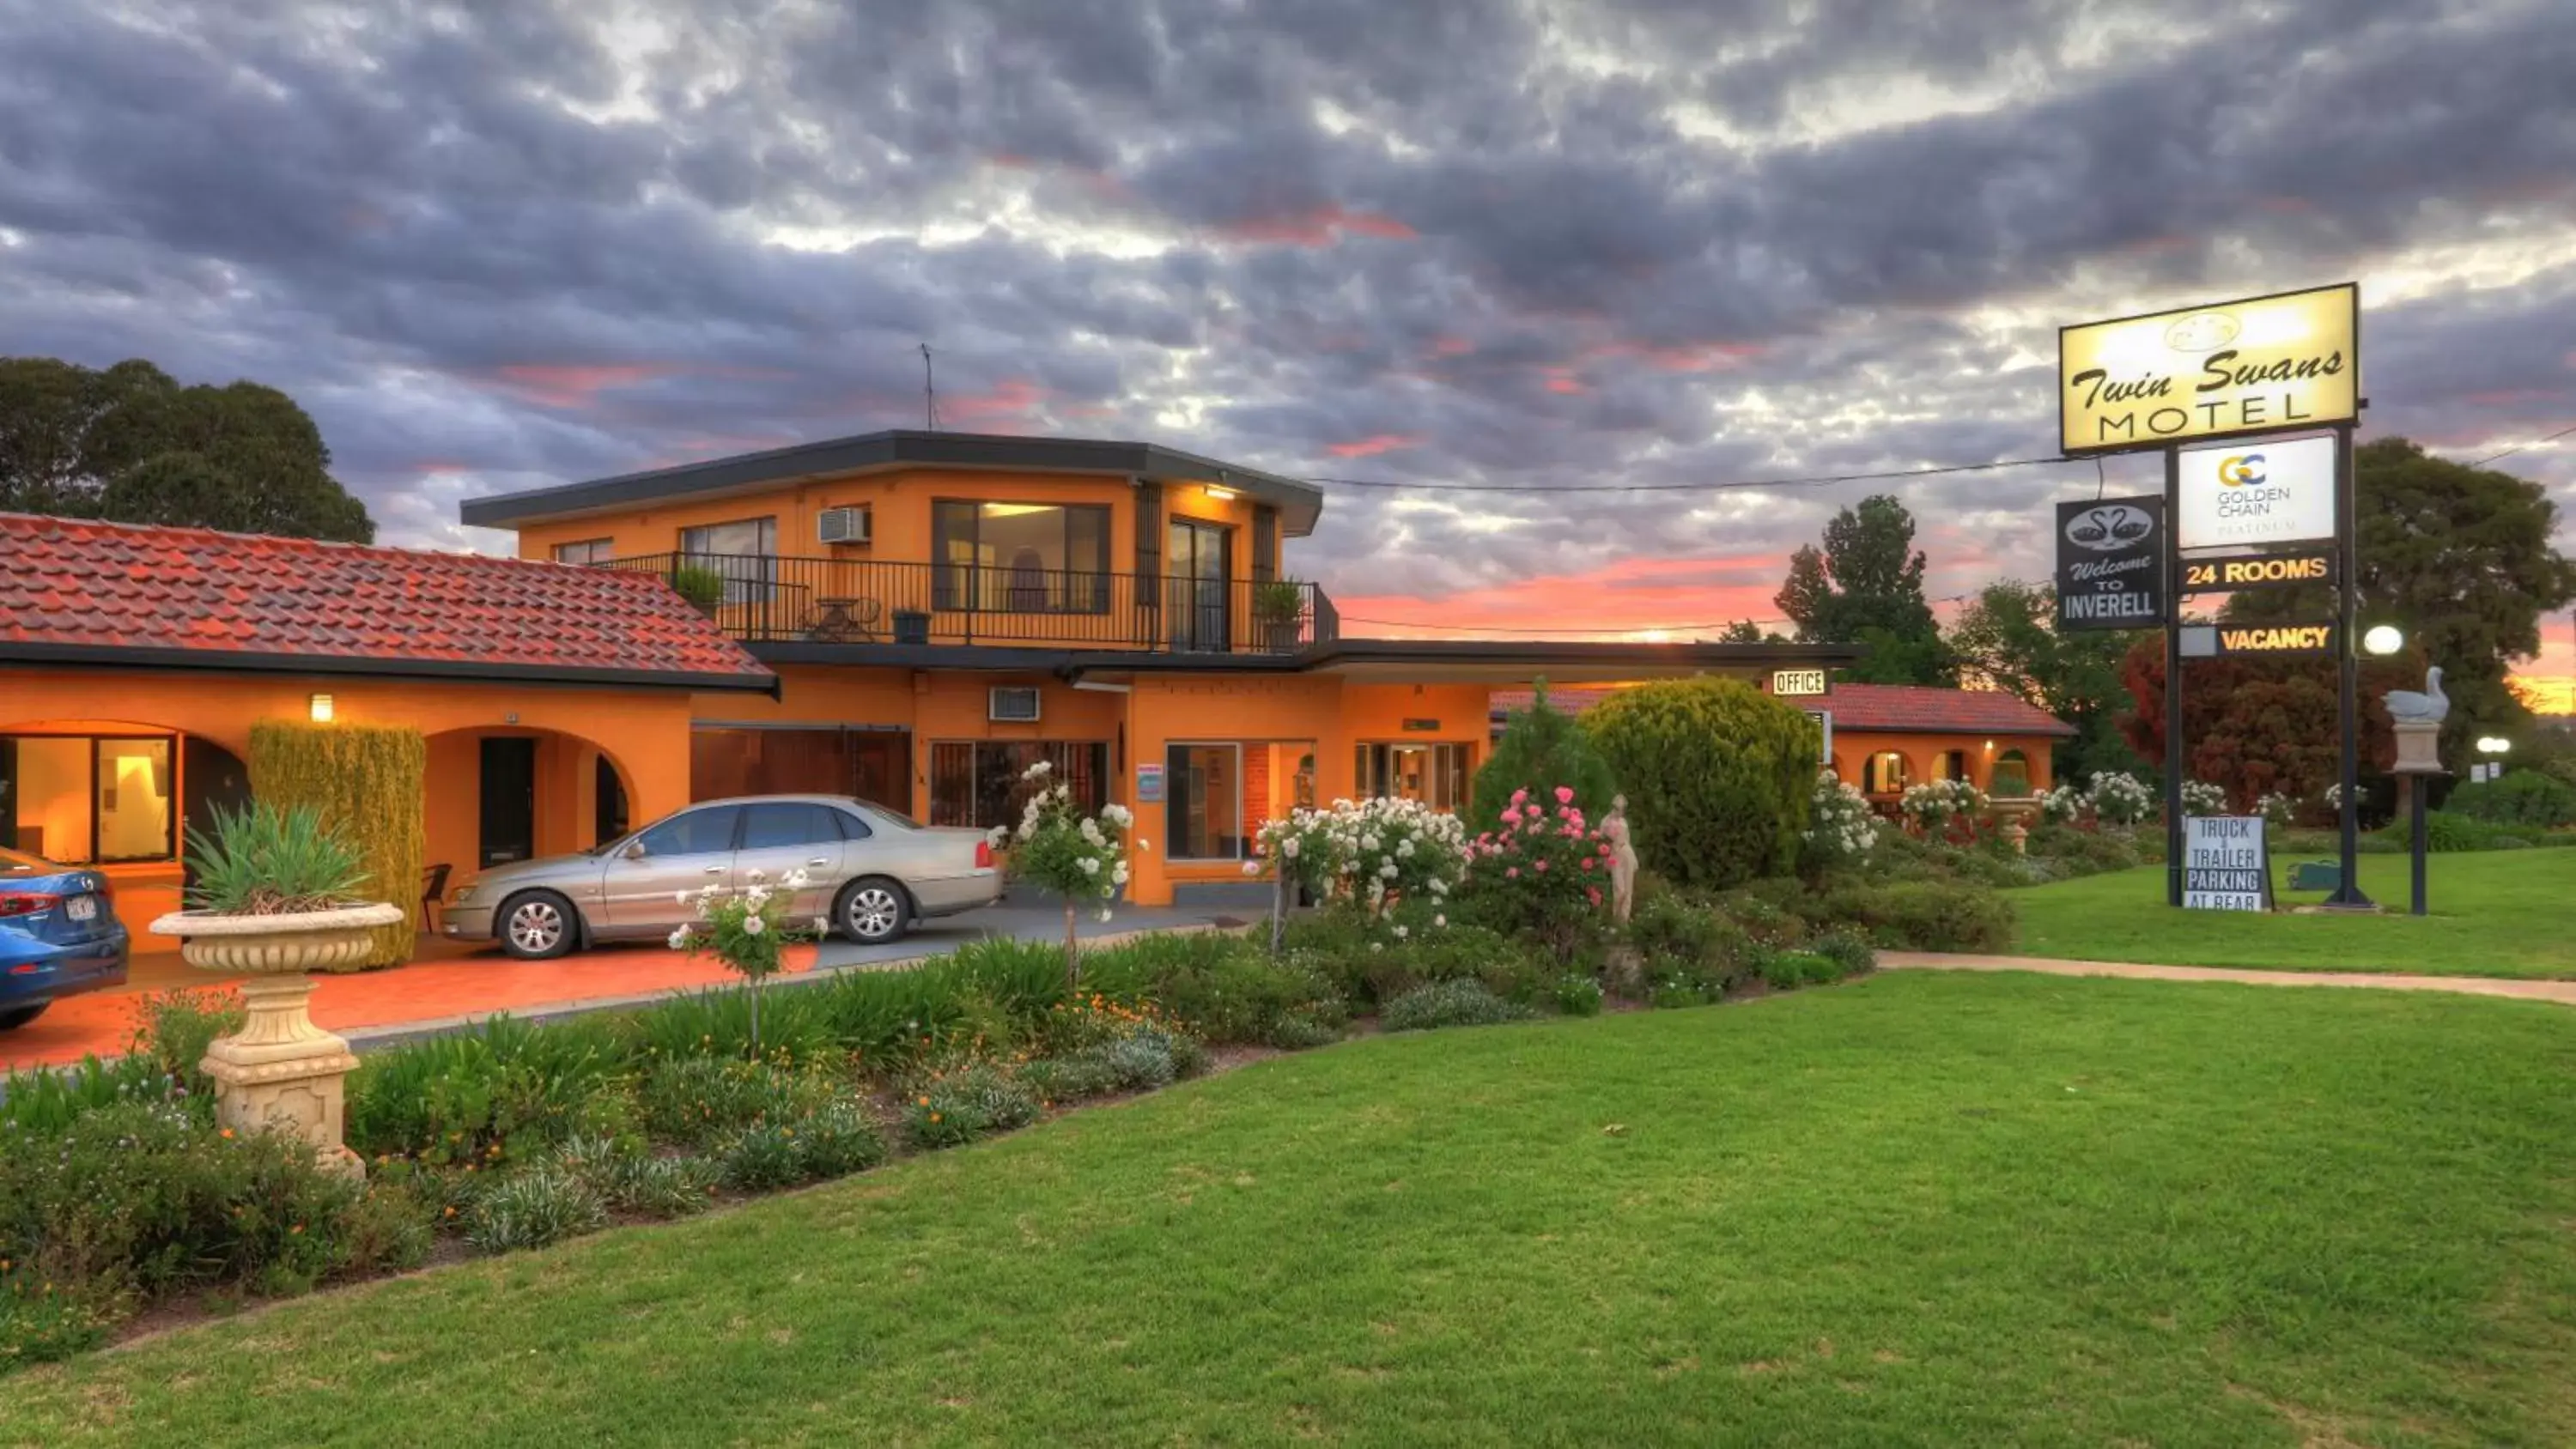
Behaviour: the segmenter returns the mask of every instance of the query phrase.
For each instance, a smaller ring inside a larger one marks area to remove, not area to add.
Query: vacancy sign
[[[2334,538],[2337,471],[2337,440],[2327,436],[2179,450],[2180,511],[2177,544],[2184,550],[2315,541]]]
[[[2348,422],[2358,417],[2358,286],[2350,283],[2061,328],[2060,338],[2061,445],[2068,454],[2129,450],[2183,441]]]
[[[2185,821],[2184,906],[2188,909],[2251,911],[2268,910],[2270,899],[2269,869],[2263,817],[2190,817]]]

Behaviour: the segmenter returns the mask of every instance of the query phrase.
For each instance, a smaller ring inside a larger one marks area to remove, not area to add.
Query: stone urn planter
[[[363,1164],[343,1143],[343,1079],[358,1064],[344,1040],[315,1026],[307,1011],[315,984],[308,972],[356,963],[368,951],[371,932],[407,918],[399,905],[370,903],[302,913],[233,915],[187,910],[158,918],[149,927],[153,934],[180,937],[183,959],[196,968],[239,974],[248,1018],[239,1033],[213,1041],[200,1066],[217,1085],[217,1120],[227,1128],[290,1131],[306,1139],[326,1165],[360,1176]]]

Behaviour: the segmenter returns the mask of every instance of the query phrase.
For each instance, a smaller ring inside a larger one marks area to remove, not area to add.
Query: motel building
[[[139,928],[179,902],[183,832],[247,796],[247,735],[266,718],[408,726],[426,737],[425,860],[458,883],[487,865],[588,848],[702,798],[806,790],[862,796],[934,825],[988,826],[1017,820],[1026,767],[1045,760],[1087,805],[1127,804],[1142,838],[1127,899],[1152,906],[1241,875],[1258,824],[1301,803],[1386,794],[1457,809],[1490,742],[1495,692],[1718,673],[1757,682],[1854,662],[1851,646],[1420,641],[1346,636],[1323,589],[1296,580],[1285,545],[1313,533],[1325,499],[1313,485],[1144,443],[890,431],[465,502],[462,522],[515,534],[517,559],[0,514],[0,842],[104,871],[140,951],[169,947]],[[2014,759],[2045,785],[2044,730],[1992,731],[1963,727],[1890,748],[1885,784],[1960,769],[1984,782]],[[1863,737],[1838,720],[1837,754]]]

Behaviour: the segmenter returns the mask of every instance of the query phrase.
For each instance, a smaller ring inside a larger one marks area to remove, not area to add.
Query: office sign
[[[1776,696],[1794,697],[1824,695],[1828,690],[1827,673],[1824,669],[1799,669],[1795,670],[1775,670],[1772,676],[1772,693]]]
[[[2339,471],[2337,439],[2327,436],[2179,450],[2180,517],[2177,528],[2179,546],[2185,550],[2326,540],[2335,538],[2335,504]]]
[[[2056,567],[2057,627],[2062,630],[2153,628],[2168,622],[2164,572],[2164,499],[2155,497],[2057,504]]]
[[[2263,296],[2060,328],[2061,447],[2070,454],[2142,449],[2183,441],[2353,421],[2358,413],[2358,285],[2348,283],[2317,289]]]
[[[2272,902],[2265,824],[2261,816],[2189,817],[2185,823],[2184,904],[2189,909],[2265,912]]]
[[[2190,594],[2224,592],[2312,584],[2323,585],[2335,582],[2335,553],[2331,547],[2313,547],[2272,554],[2232,558],[2188,560],[2184,563],[2183,593]]]
[[[2180,652],[2186,659],[2225,656],[2291,656],[2333,653],[2338,644],[2339,631],[2335,623],[2313,623],[2184,626],[2180,631]]]

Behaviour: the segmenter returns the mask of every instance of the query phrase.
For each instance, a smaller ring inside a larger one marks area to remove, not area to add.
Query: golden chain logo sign
[[[2152,448],[2178,441],[2353,421],[2359,413],[2358,285],[2346,284],[2067,327],[2060,334],[2061,447],[2072,454]],[[2237,487],[2261,481],[2249,475]]]

